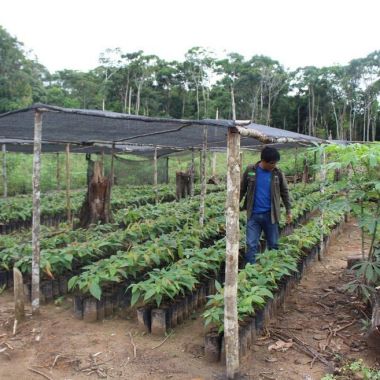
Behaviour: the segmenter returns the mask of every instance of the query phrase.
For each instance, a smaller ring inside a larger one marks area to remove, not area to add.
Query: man
[[[244,205],[247,211],[247,218],[246,239],[247,247],[245,259],[246,263],[254,264],[256,261],[256,256],[259,251],[259,241],[262,231],[264,231],[268,249],[278,249],[278,244],[279,232],[278,225],[280,217],[280,197],[285,205],[287,216],[287,224],[292,221],[291,207],[287,182],[283,173],[275,166],[280,159],[280,155],[276,148],[266,147],[261,151],[261,160],[254,165],[248,165],[244,173],[241,181],[240,202],[246,194]]]

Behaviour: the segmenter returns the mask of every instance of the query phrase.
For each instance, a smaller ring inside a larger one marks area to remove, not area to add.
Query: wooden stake
[[[239,205],[240,183],[240,135],[235,129],[229,128],[227,136],[227,190],[226,213],[226,261],[225,278],[224,301],[224,332],[226,359],[227,380],[235,379],[239,371],[239,342],[238,325],[237,302],[238,261],[239,247]]]
[[[194,148],[192,148],[192,159],[191,163],[190,178],[190,196],[193,197],[194,197],[194,185],[195,167],[195,155]]]
[[[201,163],[200,167],[201,177],[201,184],[200,205],[200,210],[199,223],[202,227],[204,224],[205,207],[206,187],[206,170],[207,138],[207,127],[204,127],[203,132],[203,144],[201,154]]]
[[[322,197],[325,192],[325,188],[326,172],[326,154],[324,149],[323,152],[321,156],[321,184],[320,191],[322,195]],[[323,230],[324,211],[322,207],[320,217],[321,229],[320,244],[320,248],[318,256],[319,260],[322,260],[324,256],[325,250],[324,238],[322,230]]]
[[[3,185],[3,197],[6,198],[7,198],[8,189],[7,184],[7,175],[6,156],[6,144],[2,144],[2,148],[3,158],[2,167]]]
[[[158,201],[158,174],[157,157],[157,147],[155,147],[154,154],[154,173],[153,180],[155,196],[155,202],[157,205]]]
[[[111,161],[111,176],[110,180],[111,184],[111,189],[114,184],[114,151],[112,148]]]
[[[66,200],[67,220],[70,225],[71,223],[71,218],[72,220],[71,213],[71,207],[70,190],[71,186],[70,175],[70,144],[66,144]]]
[[[33,188],[33,208],[32,231],[32,298],[31,296],[32,304],[32,314],[39,314],[40,300],[40,185],[41,163],[41,146],[42,124],[42,113],[36,109],[35,113],[34,128],[34,146],[33,169],[33,178],[32,182]]]
[[[56,155],[56,176],[57,186],[57,190],[59,190],[61,189],[60,180],[60,165],[59,152],[57,152]]]
[[[24,297],[23,278],[21,273],[20,270],[15,267],[13,268],[14,290],[15,314],[15,320],[19,322],[23,320],[25,317],[24,301]]]

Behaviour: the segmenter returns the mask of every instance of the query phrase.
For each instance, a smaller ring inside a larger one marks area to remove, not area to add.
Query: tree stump
[[[191,173],[187,172],[176,172],[176,200],[179,201],[180,199],[188,197],[191,193]]]
[[[110,178],[102,175],[102,163],[96,160],[93,164],[93,171],[92,176],[88,176],[89,180],[87,192],[86,196],[81,208],[79,218],[79,226],[83,228],[99,222],[103,223],[107,223],[111,222],[112,218],[110,204],[111,183]]]
[[[372,303],[372,313],[371,326],[368,334],[367,339],[368,346],[379,351],[380,351],[380,287],[377,287],[373,302]]]

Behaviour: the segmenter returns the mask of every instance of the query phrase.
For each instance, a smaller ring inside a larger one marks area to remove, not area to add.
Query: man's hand
[[[290,213],[288,213],[286,217],[286,223],[289,224],[292,222],[292,214]]]

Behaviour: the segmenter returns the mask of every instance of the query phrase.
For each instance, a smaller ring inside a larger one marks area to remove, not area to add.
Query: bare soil
[[[66,298],[60,306],[52,304],[42,306],[40,317],[32,317],[29,308],[26,321],[18,326],[16,336],[12,335],[13,323],[13,295],[8,291],[0,295],[0,345],[8,349],[0,353],[0,379],[34,380],[49,379],[134,379],[138,380],[183,379],[218,379],[224,374],[224,367],[220,364],[210,364],[204,359],[203,344],[204,330],[200,312],[177,328],[166,338],[145,335],[137,331],[137,321],[133,313],[128,320],[115,318],[92,324],[77,320],[71,314],[71,298]],[[305,380],[317,380],[341,362],[350,358],[363,358],[371,365],[378,365],[379,358],[367,348],[361,322],[367,311],[361,302],[343,292],[342,286],[349,281],[351,275],[346,270],[346,256],[360,252],[360,232],[354,222],[349,222],[341,234],[332,243],[322,262],[315,262],[287,300],[284,310],[273,320],[263,336],[259,338],[241,364],[241,374],[246,379]],[[279,340],[279,336],[292,339],[290,349],[268,351],[268,347]],[[310,347],[319,358],[301,352]]]

